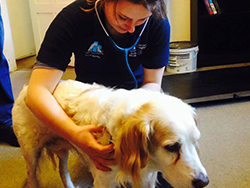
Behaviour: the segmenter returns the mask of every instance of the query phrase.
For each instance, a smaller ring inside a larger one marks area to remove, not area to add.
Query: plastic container
[[[179,41],[177,42],[171,42],[170,45],[170,51],[169,62],[167,66],[167,72],[174,73],[186,73],[195,71],[197,68],[197,57],[199,49],[197,44],[187,41]]]

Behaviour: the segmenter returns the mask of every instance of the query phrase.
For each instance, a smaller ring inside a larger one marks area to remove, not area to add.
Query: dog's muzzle
[[[192,183],[195,188],[202,188],[208,185],[209,184],[209,180],[207,176],[206,176],[202,173],[200,173],[198,178],[194,179]]]

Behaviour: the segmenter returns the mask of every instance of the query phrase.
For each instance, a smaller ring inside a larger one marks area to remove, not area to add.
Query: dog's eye
[[[180,148],[181,147],[179,143],[176,143],[172,145],[167,145],[164,147],[167,151],[172,152],[179,152]]]

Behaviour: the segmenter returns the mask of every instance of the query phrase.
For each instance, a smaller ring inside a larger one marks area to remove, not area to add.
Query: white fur
[[[68,151],[71,149],[77,149],[89,164],[94,180],[94,188],[113,188],[120,183],[132,182],[134,187],[143,188],[154,188],[156,183],[156,175],[158,171],[162,172],[164,177],[176,188],[191,188],[195,187],[192,183],[194,179],[207,178],[207,174],[199,159],[196,149],[196,143],[200,137],[200,133],[196,126],[194,118],[195,113],[191,107],[180,100],[174,97],[161,93],[139,89],[130,91],[122,89],[113,90],[96,84],[92,85],[82,83],[75,81],[70,80],[59,83],[53,95],[57,101],[78,126],[83,126],[87,124],[93,124],[106,127],[108,131],[102,135],[98,135],[98,141],[104,145],[110,143],[112,134],[112,141],[115,145],[116,156],[118,160],[117,166],[112,166],[112,172],[104,172],[97,170],[92,162],[87,155],[71,144],[50,131],[47,127],[32,114],[25,104],[25,100],[27,87],[23,89],[15,103],[13,110],[13,115],[14,129],[23,151],[27,166],[28,174],[28,184],[30,188],[38,187],[36,176],[37,163],[41,152],[45,147],[50,155],[56,154],[59,158],[59,162],[60,174],[65,187],[73,188],[74,186],[70,178],[66,165],[67,161]],[[135,160],[131,168],[126,166],[126,161],[120,152],[129,155],[142,150],[145,154],[139,154],[140,161]],[[181,149],[176,152],[170,152],[165,146],[179,143]],[[146,135],[146,141],[140,140],[135,134]],[[132,141],[135,143],[127,146],[124,143],[127,141]],[[139,164],[139,174],[133,167]],[[119,164],[119,157],[125,164]]]

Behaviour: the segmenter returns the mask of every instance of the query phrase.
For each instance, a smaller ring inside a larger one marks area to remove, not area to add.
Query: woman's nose
[[[128,21],[126,24],[126,29],[129,33],[133,33],[135,30],[135,23],[134,25],[133,21]]]

